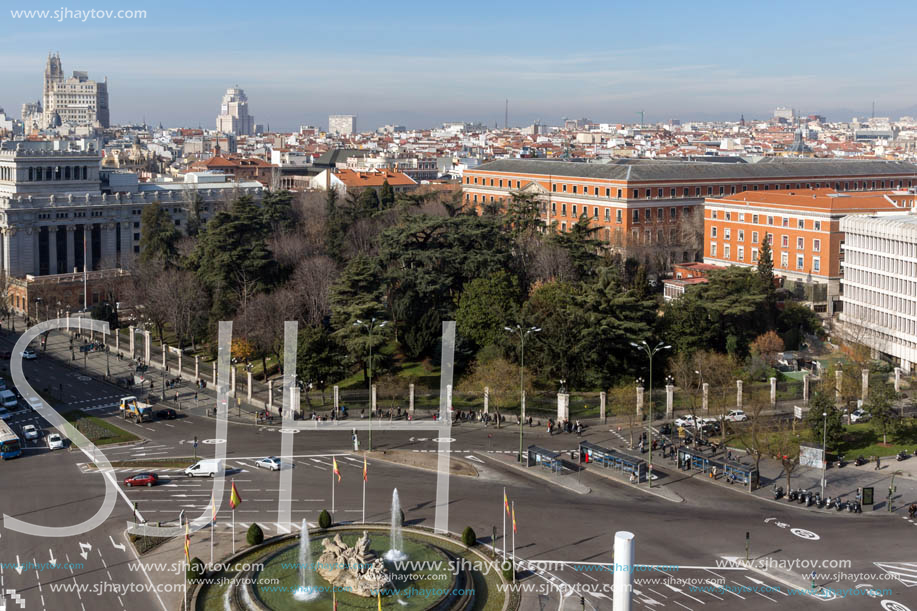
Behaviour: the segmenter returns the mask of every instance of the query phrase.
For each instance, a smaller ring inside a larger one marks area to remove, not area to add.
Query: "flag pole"
[[[365,457],[364,453],[364,469],[363,486],[362,495],[363,493],[362,506],[362,523],[365,524],[365,516],[366,494],[366,476]]]
[[[234,544],[235,538],[235,522],[234,517],[235,513],[235,509],[232,509],[232,553],[235,554],[235,548]]]
[[[335,476],[334,469],[332,469],[332,519],[333,521],[333,516],[335,512]]]
[[[505,559],[506,555],[506,509],[505,505],[506,495],[506,490],[504,486],[504,503],[501,507],[501,512],[503,515],[503,556]]]
[[[513,576],[513,582],[515,583],[516,566],[515,547],[515,531],[514,504],[514,500],[512,503],[512,508],[513,520],[514,524],[512,536],[512,554]]]

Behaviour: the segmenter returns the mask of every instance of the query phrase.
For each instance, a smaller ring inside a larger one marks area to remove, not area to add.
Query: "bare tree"
[[[268,240],[268,247],[273,255],[274,259],[281,265],[285,267],[291,268],[311,254],[313,249],[308,242],[305,236],[299,231],[280,231],[272,235]]]
[[[295,294],[300,306],[299,316],[307,325],[318,325],[330,311],[330,291],[338,275],[338,270],[334,261],[325,255],[316,255],[308,258],[300,262],[294,270],[290,284],[291,289]]]
[[[485,386],[489,391],[489,405],[495,408],[497,426],[500,427],[501,410],[520,405],[519,366],[502,358],[495,358],[487,361],[475,363],[471,373],[465,377],[459,385],[459,391],[469,393],[483,393]],[[532,388],[530,384],[531,376],[525,376],[527,397],[532,395]]]
[[[291,289],[282,288],[270,293],[260,293],[251,298],[240,311],[236,319],[240,335],[249,342],[262,362],[263,380],[268,377],[267,357],[273,355],[280,361],[284,330],[284,323],[293,318],[296,302],[296,295]]]
[[[185,345],[185,340],[190,340],[193,348],[195,344],[195,330],[199,325],[206,309],[206,295],[203,288],[192,272],[171,269],[166,272],[167,282],[172,288],[171,295],[167,309],[167,319],[176,335],[179,348]]]
[[[634,383],[630,382],[624,382],[610,389],[608,393],[612,413],[617,417],[625,417],[630,433],[630,448],[634,448],[634,436],[636,425],[636,388]]]
[[[779,461],[782,465],[786,480],[787,492],[791,487],[791,475],[798,466],[799,450],[799,444],[798,437],[794,431],[792,426],[784,419],[780,419],[776,424],[772,433],[769,437],[768,450],[775,460]]]

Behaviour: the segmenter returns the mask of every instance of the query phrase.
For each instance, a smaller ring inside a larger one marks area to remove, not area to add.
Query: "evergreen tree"
[[[760,247],[757,267],[758,277],[766,297],[765,310],[763,313],[768,330],[775,327],[777,315],[777,301],[775,283],[773,257],[770,241],[766,233],[765,234]]]
[[[532,234],[543,226],[540,216],[538,201],[530,194],[518,192],[512,192],[511,197],[505,216],[506,229],[516,238]]]
[[[382,209],[384,210],[392,208],[395,204],[396,199],[394,190],[386,178],[382,185],[379,194],[379,201]]]
[[[296,369],[298,378],[304,382],[311,382],[313,386],[322,392],[322,402],[324,405],[324,392],[328,385],[342,378],[347,374],[344,365],[346,357],[346,352],[327,327],[321,326],[306,326],[299,331],[298,338],[298,344]]]
[[[293,195],[290,191],[283,190],[281,191],[272,191],[265,194],[263,198],[261,208],[263,212],[264,221],[267,227],[274,231],[293,229],[295,221],[292,205]]]
[[[520,291],[516,278],[501,270],[485,278],[476,278],[466,284],[460,298],[456,314],[457,329],[460,334],[470,339],[480,348],[493,344],[504,344],[506,333],[504,327],[517,322],[519,309]]]
[[[140,261],[146,263],[156,260],[167,266],[174,264],[177,254],[177,243],[180,236],[170,215],[160,206],[159,202],[154,202],[144,208],[141,214]]]
[[[842,414],[840,410],[836,407],[834,399],[830,392],[823,389],[817,389],[810,398],[809,410],[806,416],[806,422],[809,427],[814,440],[821,440],[824,435],[827,450],[836,450],[845,433]],[[827,417],[822,415],[827,413]]]
[[[594,237],[599,228],[598,226],[591,226],[588,216],[584,212],[568,232],[560,232],[553,235],[553,240],[569,253],[578,278],[585,279],[593,276],[599,261],[598,253],[601,247],[601,242]]]
[[[342,251],[343,237],[346,230],[346,224],[343,211],[339,208],[339,200],[338,193],[336,188],[331,188],[326,192],[325,201],[325,211],[326,215],[325,232],[325,250],[329,257],[339,263],[343,261]]]
[[[201,216],[201,207],[203,203],[203,199],[199,193],[195,190],[188,208],[187,215],[186,231],[188,236],[195,237],[200,233],[203,224]]]
[[[367,323],[373,318],[381,318],[384,311],[382,285],[377,267],[374,261],[365,255],[359,255],[350,260],[332,290],[331,299],[331,319],[335,337],[345,348],[352,362],[360,363],[364,372],[364,379],[368,379],[368,360],[370,344],[368,331],[356,321]],[[373,372],[378,371],[382,358],[380,348],[387,342],[382,328],[377,327],[373,329],[372,340]]]

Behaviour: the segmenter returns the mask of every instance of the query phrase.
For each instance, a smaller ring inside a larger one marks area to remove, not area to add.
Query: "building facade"
[[[845,234],[843,269],[843,312],[839,315],[846,337],[893,359],[909,374],[917,360],[917,216],[899,215],[853,216],[841,219],[841,229]]]
[[[849,215],[908,210],[914,206],[916,196],[914,191],[839,192],[829,188],[786,191],[746,192],[722,198],[707,198],[704,208],[704,262],[717,265],[757,266],[761,246],[766,238],[771,247],[774,273],[785,280],[785,287],[791,289],[799,298],[811,303],[816,310],[833,312],[841,294],[843,230],[840,225],[842,219]]]
[[[238,195],[248,195],[259,202],[264,188],[258,182],[180,183],[138,183],[135,175],[128,172],[120,173],[134,180],[118,180],[119,188],[104,188],[100,175],[100,154],[94,151],[55,151],[45,142],[6,142],[0,148],[0,267],[7,277],[40,276],[125,267],[139,251],[140,221],[143,208],[157,201],[169,214],[180,231],[186,226],[195,196],[201,196],[201,218],[205,221],[217,206],[226,204]]]
[[[329,115],[329,132],[334,135],[345,136],[357,134],[357,127],[356,122],[358,118],[354,115]]]
[[[238,136],[243,135],[247,136],[254,135],[254,117],[249,114],[247,96],[242,89],[237,86],[228,89],[222,98],[220,112],[216,119],[216,127],[217,131]]]
[[[65,79],[59,54],[49,54],[45,67],[42,103],[42,128],[52,128],[64,124],[88,126],[109,127],[110,122],[108,86],[107,77],[103,83],[90,80],[86,72],[74,71],[71,77]]]
[[[490,204],[506,208],[515,193],[529,194],[538,202],[543,223],[565,232],[583,216],[598,230],[596,236],[609,247],[648,262],[668,263],[698,260],[703,256],[703,200],[749,191],[780,191],[830,187],[842,192],[913,187],[917,182],[917,166],[906,162],[811,160],[766,158],[756,163],[738,162],[734,163],[661,160],[622,160],[610,163],[584,163],[521,159],[497,160],[466,170],[463,177],[463,199],[466,205],[479,209]]]

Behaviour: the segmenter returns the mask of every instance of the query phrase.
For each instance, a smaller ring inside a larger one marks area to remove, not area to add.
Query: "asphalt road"
[[[586,495],[576,494],[532,475],[487,460],[476,479],[452,477],[450,489],[450,529],[457,533],[470,524],[486,544],[494,526],[498,532],[497,548],[502,551],[503,487],[516,507],[515,554],[526,561],[553,561],[554,567],[531,567],[533,575],[522,583],[545,591],[524,594],[524,609],[579,609],[582,594],[587,609],[611,609],[611,574],[599,564],[612,562],[613,532],[627,529],[636,535],[636,561],[646,568],[635,576],[634,609],[805,609],[814,604],[833,609],[917,609],[917,559],[907,543],[917,532],[912,522],[897,517],[820,514],[758,499],[692,478],[671,477],[668,486],[687,500],[677,504],[586,472],[578,477],[593,491]],[[199,437],[198,456],[210,456],[217,445],[226,444],[229,473],[245,499],[235,516],[238,530],[258,521],[269,535],[294,530],[299,519],[314,523],[321,509],[331,509],[331,456],[336,455],[343,481],[335,487],[335,515],[340,522],[362,520],[362,457],[352,452],[350,432],[296,433],[293,454],[293,525],[275,522],[279,474],[254,468],[255,458],[280,453],[280,427],[229,424],[228,440],[215,440],[213,419],[185,413],[176,420],[137,424],[119,421],[112,406],[121,392],[110,385],[88,380],[78,371],[43,356],[24,367],[35,388],[57,388],[68,408],[84,408],[145,438],[142,444],[105,451],[110,460],[191,456],[194,436]],[[93,592],[111,584],[146,583],[170,578],[161,574],[149,576],[131,563],[136,559],[122,535],[135,503],[146,521],[175,521],[180,511],[193,515],[208,511],[211,482],[160,469],[160,487],[121,490],[114,512],[102,526],[80,537],[57,539],[31,537],[0,528],[0,609],[131,609],[139,611],[174,608],[178,597],[147,592]],[[61,525],[83,521],[97,510],[104,494],[103,474],[79,468],[88,459],[79,452],[46,451],[42,443],[31,446],[22,458],[0,464],[1,512],[40,524]],[[366,493],[367,521],[386,521],[393,487],[397,486],[408,521],[432,526],[435,498],[435,473],[370,460]],[[454,427],[452,449],[462,456],[516,452],[519,428],[484,429],[477,424]],[[825,601],[787,592],[787,586],[805,587],[812,568],[786,565],[803,560],[845,565],[817,568],[819,586],[841,589],[868,586],[891,592],[877,597],[856,595]],[[373,432],[374,449],[403,449],[420,452],[436,452],[431,432]],[[765,574],[722,564],[728,557],[745,557],[746,532],[749,536],[751,558],[784,563]],[[575,448],[576,437],[526,429],[527,440],[558,451]],[[228,488],[217,521],[217,532],[229,537]],[[64,567],[21,568],[25,563],[50,563],[52,558]],[[15,429],[36,416],[24,412],[12,420]],[[80,593],[58,591],[76,584],[88,589]],[[361,448],[367,445],[366,432],[360,432]],[[118,482],[130,471],[117,469]],[[710,589],[722,583],[732,589]]]

